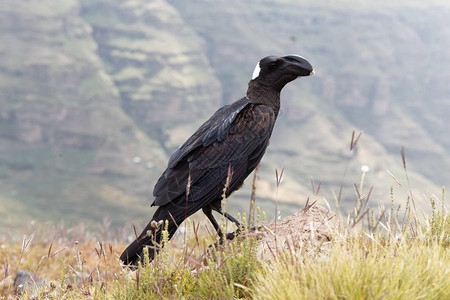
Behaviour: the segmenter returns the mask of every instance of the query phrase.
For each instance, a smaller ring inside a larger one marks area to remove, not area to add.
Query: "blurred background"
[[[364,170],[363,196],[372,185],[371,205],[391,204],[391,188],[396,199],[403,201],[411,188],[417,203],[427,209],[428,198],[434,194],[441,198],[443,186],[450,182],[450,50],[450,2],[446,0],[350,1],[298,0],[268,1],[246,0],[195,1],[175,0],[0,0],[0,233],[20,228],[30,222],[57,222],[99,224],[108,219],[114,227],[134,223],[142,227],[154,211],[150,206],[153,186],[165,168],[171,152],[220,107],[244,96],[255,65],[263,56],[295,53],[306,57],[315,68],[316,75],[292,82],[282,91],[282,107],[270,145],[261,165],[257,185],[257,204],[273,217],[276,199],[283,218],[302,206],[309,196],[325,206],[325,199],[333,206],[342,185],[340,201],[343,210],[351,208],[356,197],[353,184],[360,186]],[[248,211],[252,175],[241,190],[231,196],[228,205],[232,213]],[[354,151],[349,151],[352,131],[362,134]],[[282,185],[276,188],[275,171],[285,166]],[[405,147],[408,184],[400,154],[401,148]],[[314,195],[310,180],[321,184],[319,196]]]

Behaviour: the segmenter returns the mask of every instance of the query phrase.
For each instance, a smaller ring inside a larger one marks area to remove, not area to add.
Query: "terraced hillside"
[[[450,179],[449,143],[446,138],[449,109],[450,52],[449,5],[446,1],[407,1],[367,3],[312,1],[218,1],[132,0],[124,1],[80,0],[42,1],[3,2],[0,14],[0,224],[18,226],[28,219],[99,223],[107,216],[115,225],[146,219],[150,211],[148,207],[153,184],[164,168],[171,151],[220,106],[238,99],[245,93],[247,83],[256,62],[268,54],[298,53],[307,57],[315,66],[316,76],[291,83],[282,94],[282,111],[269,148],[261,168],[257,192],[260,203],[267,212],[273,211],[273,199],[279,199],[283,215],[302,203],[311,193],[310,178],[322,181],[321,193],[330,203],[338,192],[348,162],[342,199],[344,208],[354,200],[353,183],[360,183],[361,165],[368,165],[370,170],[365,177],[365,192],[373,183],[375,203],[389,201],[390,186],[398,194],[404,193],[386,171],[387,168],[405,184],[399,151],[405,145],[410,179],[416,188],[414,192],[419,200],[430,191],[437,193]],[[230,200],[230,210],[246,210],[250,183]],[[352,130],[364,132],[353,154],[348,150]],[[286,174],[280,188],[276,189],[274,169],[286,166]]]

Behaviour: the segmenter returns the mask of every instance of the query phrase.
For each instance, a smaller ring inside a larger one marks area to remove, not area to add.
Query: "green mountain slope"
[[[416,195],[435,192],[450,179],[449,143],[446,138],[449,109],[450,52],[449,6],[446,1],[361,2],[343,1],[219,1],[145,0],[111,1],[63,1],[6,2],[0,11],[0,217],[2,224],[20,224],[25,216],[39,219],[99,222],[107,216],[116,224],[146,219],[151,211],[148,207],[153,184],[165,167],[167,156],[219,107],[243,97],[255,63],[266,55],[296,53],[306,56],[316,68],[316,76],[292,82],[282,93],[282,110],[269,148],[262,164],[258,184],[258,199],[265,210],[272,211],[274,198],[288,204],[282,207],[283,215],[311,195],[310,179],[323,182],[321,194],[330,201],[338,191],[347,167],[342,206],[352,205],[354,198],[352,184],[360,182],[362,164],[371,167],[365,178],[365,191],[374,184],[373,202],[389,202],[390,186],[395,186],[395,194],[404,194],[386,171],[387,168],[404,183],[400,149],[405,145],[410,179]],[[230,199],[230,210],[247,210],[250,182]],[[364,132],[354,153],[348,151],[352,130]],[[286,176],[277,192],[274,169],[280,170],[284,165]]]
[[[31,1],[26,3],[8,3],[1,12],[2,26],[0,85],[0,125],[1,153],[0,162],[2,210],[0,210],[2,222],[24,222],[23,215],[43,220],[47,219],[73,221],[82,219],[101,220],[106,212],[117,212],[126,207],[132,212],[138,212],[143,203],[137,200],[147,194],[148,180],[154,178],[143,168],[137,168],[132,162],[133,156],[138,155],[161,167],[166,157],[158,143],[148,137],[136,127],[134,122],[121,108],[120,95],[110,76],[105,72],[102,61],[97,54],[97,44],[92,38],[92,28],[80,18],[78,3],[71,1],[49,2]],[[8,206],[24,207],[19,214],[11,213]]]

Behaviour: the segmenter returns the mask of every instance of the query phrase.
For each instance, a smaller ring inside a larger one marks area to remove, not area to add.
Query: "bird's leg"
[[[223,210],[220,202],[218,202],[218,205],[210,205],[210,209],[211,209],[219,213],[225,217],[230,221],[234,223],[235,223],[238,228],[243,227],[245,226],[238,220]]]
[[[219,244],[222,244],[223,242],[223,234],[219,224],[218,223],[212,214],[212,207],[209,205],[206,206],[202,208],[203,213],[207,216],[210,221],[215,229],[219,237]]]
[[[224,211],[220,211],[222,212],[218,212],[220,213],[224,216],[229,220],[234,223],[235,223],[238,228],[243,227],[245,226],[239,221],[232,216],[226,212]]]
[[[230,240],[234,239],[237,234],[245,227],[242,223],[232,216],[226,212],[222,210],[222,208],[220,204],[217,206],[212,206],[212,209],[216,211],[221,214],[236,225],[237,226],[237,230],[234,232],[228,233],[226,234],[226,238]]]

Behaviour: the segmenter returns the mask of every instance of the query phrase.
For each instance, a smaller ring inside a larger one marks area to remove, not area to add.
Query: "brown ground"
[[[261,234],[261,243],[257,254],[263,259],[269,259],[277,253],[302,249],[308,251],[316,249],[319,250],[324,243],[330,241],[331,235],[337,231],[340,224],[336,214],[318,205],[314,205],[308,209],[303,209],[292,215],[287,217],[283,220],[269,224]]]

